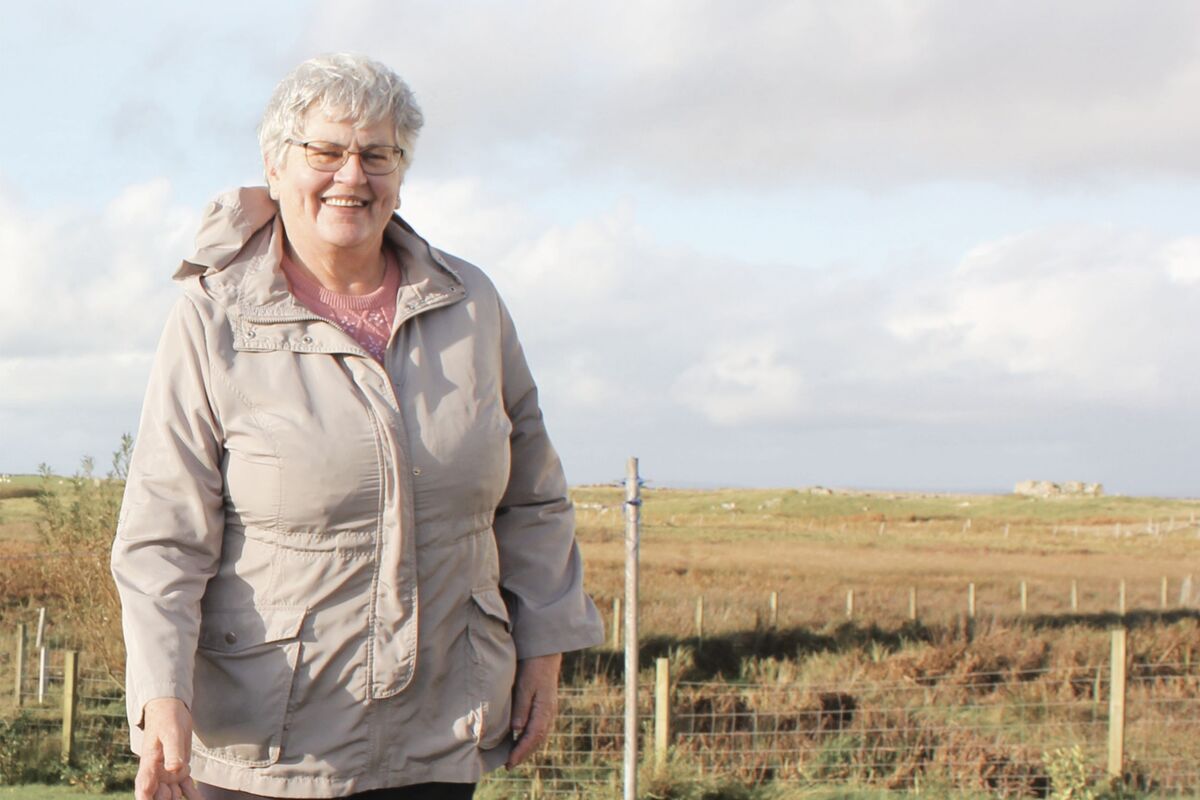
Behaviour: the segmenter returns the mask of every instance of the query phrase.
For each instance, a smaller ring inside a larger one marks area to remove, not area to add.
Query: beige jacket
[[[564,475],[543,426],[536,390],[509,317],[491,282],[476,267],[432,248],[397,216],[385,232],[405,271],[386,365],[377,364],[350,336],[295,302],[279,268],[283,230],[265,188],[225,194],[208,207],[193,256],[175,273],[185,289],[168,320],[153,367],[112,557],[113,572],[120,590],[128,655],[128,707],[136,752],[144,703],[158,696],[179,697],[192,709],[195,727],[193,775],[208,784],[277,797],[325,797],[425,781],[474,781],[508,757],[510,698],[516,659],[582,648],[603,641],[598,614],[585,594]]]

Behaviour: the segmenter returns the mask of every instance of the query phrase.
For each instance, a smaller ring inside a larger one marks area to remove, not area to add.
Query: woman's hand
[[[144,711],[144,732],[142,752],[135,782],[135,800],[203,800],[190,775],[190,752],[192,729],[192,719],[189,709],[181,700],[174,698],[156,698],[145,704]]]
[[[525,659],[518,662],[513,696],[512,729],[516,742],[505,766],[511,769],[524,761],[543,744],[552,728],[557,709],[559,672],[562,658],[561,653]]]

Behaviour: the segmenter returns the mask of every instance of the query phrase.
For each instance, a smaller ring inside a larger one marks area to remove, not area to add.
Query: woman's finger
[[[557,708],[557,697],[556,688],[547,690],[546,686],[538,686],[533,691],[526,724],[519,736],[508,761],[509,768],[521,763],[540,748],[547,738],[552,728]]]
[[[205,799],[192,779],[188,777],[181,782],[180,787],[186,800],[205,800]]]
[[[158,787],[158,778],[161,761],[161,744],[154,738],[145,743],[135,779],[135,800],[155,800]]]
[[[513,693],[513,707],[511,717],[511,727],[515,739],[520,739],[528,722],[533,695],[533,687],[528,681],[518,679]]]

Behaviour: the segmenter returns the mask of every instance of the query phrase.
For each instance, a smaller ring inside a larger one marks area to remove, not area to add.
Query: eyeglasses
[[[358,155],[362,169],[367,174],[376,176],[389,174],[396,170],[404,156],[405,152],[401,147],[386,145],[373,145],[357,150],[351,150],[346,146],[332,142],[320,141],[303,142],[287,138],[286,143],[304,148],[307,163],[313,169],[324,172],[336,172],[347,162],[350,155]]]

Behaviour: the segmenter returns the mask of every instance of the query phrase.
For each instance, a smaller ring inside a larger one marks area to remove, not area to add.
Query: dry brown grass
[[[978,615],[1006,618],[1020,615],[1020,581],[1026,581],[1030,614],[1070,613],[1070,583],[1076,580],[1080,614],[1117,611],[1119,581],[1126,580],[1127,608],[1160,608],[1161,578],[1168,578],[1168,603],[1175,605],[1200,533],[1193,520],[1200,502],[1118,498],[1030,501],[1024,498],[977,498],[855,494],[811,497],[812,507],[801,493],[755,491],[683,492],[662,491],[646,493],[641,550],[643,625],[648,634],[693,633],[696,599],[704,596],[706,632],[744,629],[765,618],[769,592],[780,593],[780,624],[813,625],[844,617],[847,591],[854,590],[856,618],[894,625],[908,618],[910,588],[916,588],[921,619],[945,624],[966,611],[968,584],[975,583]],[[580,539],[588,571],[588,588],[606,610],[624,591],[624,543],[619,489],[578,489]]]
[[[1149,731],[1172,731],[1171,742],[1198,742],[1200,624],[1194,611],[1176,607],[1197,543],[1197,501],[1117,498],[1059,500],[853,493],[829,495],[777,490],[695,492],[647,491],[641,549],[643,666],[669,656],[677,681],[678,763],[747,780],[842,781],[909,790],[932,783],[986,792],[1035,793],[1047,791],[1044,754],[1061,743],[1084,742],[1094,757],[1103,731],[1109,625],[1122,621],[1131,629],[1131,738],[1156,770],[1200,761],[1189,743],[1173,755]],[[119,483],[51,485],[56,502],[30,516],[27,498],[0,499],[0,557],[69,548],[89,558],[5,561],[0,576],[0,617],[26,613],[35,603],[45,603],[64,632],[100,638],[86,649],[119,671],[120,651],[106,557]],[[621,656],[603,648],[568,657],[559,745],[539,771],[545,781],[593,780],[619,764]],[[619,488],[585,487],[575,491],[587,586],[608,618],[613,598],[623,595],[623,520]],[[1126,581],[1128,615],[1122,620],[1115,614],[1118,581]],[[704,597],[705,638],[695,638],[694,607]],[[976,586],[977,616],[965,620],[967,583]],[[781,597],[777,625],[768,626],[768,594]],[[909,590],[918,589],[919,622],[908,620]],[[1028,583],[1029,614],[1020,614],[1018,582]],[[1168,578],[1170,609],[1160,609],[1161,578]],[[846,619],[846,593],[855,591],[855,618]],[[1079,609],[1070,609],[1070,581],[1078,582]],[[40,515],[44,540],[29,536]],[[1179,786],[1200,783],[1190,772]]]

